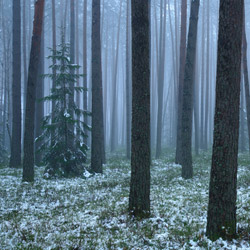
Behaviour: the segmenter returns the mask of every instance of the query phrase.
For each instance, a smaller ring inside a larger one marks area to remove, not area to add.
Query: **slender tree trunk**
[[[236,209],[237,187],[237,169],[238,147],[239,123],[240,84],[241,72],[241,57],[243,8],[244,0],[235,1],[227,0],[220,1],[219,22],[218,52],[217,61],[216,98],[214,124],[214,134],[212,162],[210,177],[209,198],[207,224],[207,229],[206,234],[212,240],[217,240],[219,237],[232,239],[236,234]]]
[[[210,85],[210,8],[209,1],[207,1],[207,45],[206,64],[206,86],[205,105],[205,121],[204,140],[204,150],[207,150],[208,148],[208,132],[209,114],[209,110],[210,104],[209,106],[210,93],[209,89]]]
[[[100,0],[93,0],[92,3],[92,128],[91,159],[91,168],[92,172],[97,173],[103,173],[102,163],[103,165],[104,143],[104,135],[103,112],[103,102],[102,81],[101,54],[100,19]]]
[[[27,181],[30,182],[34,181],[34,132],[35,112],[36,90],[36,84],[38,72],[38,67],[40,55],[41,41],[43,22],[44,4],[45,0],[37,0],[35,6],[35,13],[33,27],[32,45],[31,46],[30,59],[28,75],[27,93],[26,102],[25,124],[24,139],[24,148],[23,171],[23,181]]]
[[[132,93],[131,88],[131,47],[131,11],[130,0],[127,0],[127,4],[126,31],[126,83],[126,132],[126,155],[129,160],[131,156],[131,110],[132,112],[131,107],[132,102],[131,97]]]
[[[245,141],[245,121],[244,104],[244,86],[243,77],[243,72],[242,70],[241,84],[241,88],[240,105],[240,148],[241,152],[245,152],[246,148]]]
[[[132,91],[132,140],[131,163],[131,180],[130,184],[129,207],[130,212],[136,216],[141,217],[149,215],[150,211],[150,84],[149,39],[149,28],[148,1],[132,0],[131,4],[132,8]]]
[[[83,82],[83,86],[85,90],[87,90],[87,0],[84,0],[83,11],[83,75],[84,73]],[[87,111],[88,107],[87,102],[88,104],[87,95],[87,91],[85,91],[83,93],[83,110]],[[88,118],[85,114],[84,119],[84,123],[87,124],[89,123]],[[84,127],[84,132],[87,136],[89,134],[87,129],[85,128]],[[84,142],[87,146],[87,137],[84,138]]]
[[[193,0],[191,3],[191,8],[189,28],[187,50],[187,54],[186,59],[184,79],[183,90],[183,97],[182,120],[182,163],[181,161],[182,167],[182,177],[186,179],[193,177],[192,156],[192,135],[193,101],[194,82],[195,76],[194,77],[195,67],[195,57],[196,53],[197,33],[198,17],[200,0]]]
[[[183,85],[185,69],[186,48],[187,18],[187,0],[182,0],[181,9],[181,30],[180,51],[179,65],[178,94],[178,102],[177,123],[177,132],[176,149],[176,153],[175,162],[179,164],[181,163],[181,157],[182,153],[181,149],[182,141],[181,143],[182,136],[181,138],[181,133],[182,123],[181,125],[182,119],[182,107],[183,99],[182,101],[183,95]]]
[[[71,64],[74,64],[75,62],[75,0],[70,0],[70,60]],[[71,95],[69,95],[69,112],[70,116],[74,119],[74,115],[72,107],[73,107],[74,103],[74,85],[72,84],[71,83],[70,88]],[[74,147],[74,137],[72,136],[74,133],[74,124],[70,124],[69,126],[69,130],[72,135],[68,136],[69,140],[69,147],[72,148]],[[70,73],[73,74],[71,75],[75,74],[74,68],[73,70],[72,68]]]
[[[56,65],[56,57],[55,59],[56,51],[56,24],[55,7],[55,0],[52,0],[52,41],[53,55],[53,59],[52,63],[53,65],[52,74],[53,72],[52,86],[53,90],[56,86],[56,68],[53,66]],[[55,106],[56,104],[54,100],[52,100],[52,121],[50,122],[54,123],[55,117]],[[51,137],[51,141],[53,145],[54,143],[54,133],[52,130]]]
[[[42,133],[42,123],[44,115],[44,103],[40,101],[44,96],[44,80],[43,76],[44,72],[44,31],[43,29],[41,41],[40,58],[38,73],[37,80],[36,94],[36,98],[35,117],[35,138],[38,138]],[[35,165],[39,166],[41,164],[42,160],[42,153],[38,151],[42,144],[41,140],[35,142]]]
[[[115,59],[113,81],[113,87],[112,102],[112,106],[111,125],[111,133],[110,131],[111,139],[111,151],[112,153],[115,149],[117,142],[117,136],[118,136],[117,132],[118,128],[117,115],[117,101],[116,103],[117,95],[117,88],[118,82],[117,78],[118,72],[119,52],[120,44],[120,38],[121,20],[122,0],[120,3],[120,10],[117,34],[117,41]]]
[[[247,51],[247,43],[245,25],[245,19],[244,17],[243,26],[243,31],[242,50],[242,57],[243,71],[244,77],[245,95],[246,104],[247,118],[248,131],[249,141],[249,153],[250,151],[250,101],[249,82],[248,70]],[[245,12],[244,15],[245,17]]]
[[[13,112],[12,121],[12,131],[11,150],[10,161],[9,166],[14,168],[21,167],[21,11],[20,0],[13,0],[13,40],[12,38],[13,43],[12,47],[13,51],[13,61],[12,68],[13,72],[12,85],[12,114]]]
[[[163,0],[161,0],[161,14],[160,23],[161,21],[160,28],[160,39],[159,51],[158,72],[158,102],[157,123],[157,129],[156,154],[156,158],[159,158],[161,154],[162,138],[162,126],[163,106],[163,97],[164,85],[164,81],[165,53],[165,49],[166,43],[165,45],[166,31],[166,0],[164,0],[164,4],[163,5]],[[163,16],[162,13],[162,9],[164,9]]]

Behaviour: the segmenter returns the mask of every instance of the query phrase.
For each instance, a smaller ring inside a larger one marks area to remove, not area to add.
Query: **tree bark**
[[[103,165],[104,136],[103,111],[103,103],[102,80],[101,55],[100,18],[100,0],[93,0],[92,3],[92,63],[92,123],[92,135],[91,140],[92,138],[91,149],[91,168],[92,172],[97,173],[102,173],[103,171],[102,165]]]
[[[210,176],[209,197],[207,224],[207,229],[206,234],[211,240],[215,240],[220,237],[230,239],[236,235],[236,213],[237,183],[237,167],[238,147],[239,125],[240,79],[241,81],[241,52],[242,40],[243,0],[233,1],[227,0],[220,1],[219,22],[218,52],[217,59],[216,97],[216,102],[214,122],[214,133],[213,146],[212,163]]]
[[[36,90],[36,84],[38,72],[38,66],[40,57],[41,39],[43,24],[44,2],[46,0],[37,0],[35,6],[35,13],[33,25],[33,32],[31,48],[30,57],[29,69],[28,74],[27,95],[26,100],[25,126],[24,137],[24,149],[23,170],[23,181],[31,182],[34,181],[34,132],[35,112]]]
[[[178,100],[177,121],[177,132],[176,149],[176,153],[175,162],[178,164],[182,163],[181,162],[181,157],[182,153],[181,148],[182,143],[181,142],[182,136],[181,138],[181,133],[182,123],[181,125],[182,117],[182,107],[183,99],[182,101],[183,95],[183,85],[185,69],[186,49],[186,41],[187,21],[187,0],[182,0],[181,9],[181,39],[180,44],[179,73],[178,94]]]
[[[183,90],[183,96],[182,119],[182,129],[181,133],[182,141],[182,157],[181,161],[182,167],[182,178],[188,179],[193,177],[192,154],[192,131],[193,109],[193,101],[194,83],[195,75],[194,77],[195,67],[196,46],[197,40],[197,31],[198,19],[200,0],[193,0],[191,3],[191,8],[189,28],[187,50],[187,54],[186,59],[184,79]]]
[[[248,132],[249,140],[249,153],[250,151],[250,101],[249,82],[248,70],[247,51],[247,43],[245,26],[245,19],[244,17],[243,26],[243,31],[242,50],[242,62],[244,78],[245,94],[246,105],[247,117]],[[244,12],[244,16],[245,18],[245,14]]]
[[[135,216],[142,217],[149,215],[150,211],[150,73],[149,50],[149,28],[148,1],[140,0],[132,0],[131,4],[132,8],[132,140],[131,163],[131,179],[130,184],[129,207],[130,212]]]
[[[12,87],[12,114],[13,112],[12,121],[12,131],[11,150],[10,161],[9,166],[14,168],[21,167],[21,13],[20,0],[13,0],[13,45],[12,50],[13,48],[13,61],[12,68],[13,72]]]

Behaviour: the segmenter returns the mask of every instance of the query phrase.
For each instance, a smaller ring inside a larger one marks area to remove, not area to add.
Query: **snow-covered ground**
[[[22,171],[5,168],[0,168],[0,249],[84,249],[88,250],[95,249],[99,250],[106,249],[122,250],[161,249],[250,249],[250,166],[240,166],[238,177],[238,202],[237,207],[239,239],[229,242],[220,239],[215,242],[208,240],[205,235],[207,202],[208,202],[209,156],[205,155],[194,160],[195,176],[192,180],[186,181],[180,177],[181,167],[172,163],[170,158],[153,161],[151,175],[151,217],[143,220],[138,220],[129,216],[127,211],[130,175],[129,162],[113,158],[104,168],[104,174],[86,178],[55,180],[46,180],[42,178],[43,168],[36,168],[36,180],[34,184],[22,183],[21,178]]]

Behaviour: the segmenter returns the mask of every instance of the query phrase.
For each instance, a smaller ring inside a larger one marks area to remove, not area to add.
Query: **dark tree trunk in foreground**
[[[241,77],[241,56],[242,34],[243,6],[244,0],[233,1],[229,0],[220,1],[219,24],[218,52],[217,65],[216,94],[216,102],[214,122],[214,134],[212,163],[210,181],[207,226],[206,234],[211,240],[215,240],[220,237],[225,238],[233,238],[236,234],[236,210],[237,164],[238,146],[239,124],[240,81]]]
[[[182,122],[181,120],[182,126],[181,130],[182,144],[182,157],[181,161],[182,167],[182,177],[186,179],[193,177],[192,156],[192,129],[193,107],[193,101],[194,83],[195,75],[194,77],[195,68],[195,64],[197,33],[197,29],[198,19],[200,0],[194,0],[191,4],[191,8],[189,30],[188,36],[187,53],[185,67],[184,81],[183,88],[183,99],[182,118]]]
[[[136,216],[142,217],[147,216],[150,212],[150,74],[149,51],[149,28],[148,1],[140,0],[132,0],[132,78],[132,140],[131,163],[131,180],[130,184],[129,207],[130,212]]]
[[[38,0],[35,5],[35,12],[33,26],[33,32],[31,48],[30,57],[28,76],[27,92],[26,103],[25,122],[24,141],[24,149],[23,170],[23,181],[27,181],[30,182],[34,181],[34,134],[35,112],[36,90],[36,86],[38,71],[41,43],[41,39],[43,23],[44,0]]]
[[[13,72],[12,89],[12,111],[13,113],[12,118],[12,131],[11,150],[10,163],[10,167],[16,168],[21,166],[21,15],[20,0],[13,0],[13,59],[13,63],[12,68]]]
[[[183,94],[183,85],[185,68],[186,48],[186,42],[187,12],[187,0],[182,0],[181,9],[181,30],[180,51],[179,73],[178,92],[178,98],[177,129],[176,154],[175,161],[178,164],[182,163],[181,162],[181,157],[182,153],[181,148],[182,144],[181,143],[181,132],[182,110],[182,106],[183,100],[182,102]]]
[[[245,94],[246,105],[247,119],[248,130],[249,142],[250,142],[250,101],[249,82],[248,70],[247,51],[247,41],[246,37],[245,20],[245,15],[244,13],[243,22],[243,32],[242,51],[242,62],[244,78]],[[249,144],[249,153],[250,151],[250,143]]]
[[[36,109],[35,118],[35,138],[38,138],[42,133],[42,123],[44,115],[44,102],[38,100],[41,100],[44,96],[44,80],[43,76],[44,72],[44,32],[42,32],[41,48],[40,53],[40,59],[38,73],[37,81],[36,96],[37,102],[36,100],[36,104],[35,111]],[[39,166],[41,164],[42,160],[42,154],[39,150],[42,144],[41,140],[35,142],[35,165]]]
[[[102,168],[103,162],[104,140],[103,142],[104,137],[103,111],[103,104],[102,81],[101,56],[101,48],[100,25],[100,0],[93,0],[92,3],[92,128],[91,159],[91,168],[92,172],[97,173],[102,173],[103,169]]]

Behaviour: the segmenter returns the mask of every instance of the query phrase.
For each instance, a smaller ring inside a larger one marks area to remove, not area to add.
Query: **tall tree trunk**
[[[181,9],[181,33],[180,48],[179,69],[178,96],[177,127],[177,132],[176,149],[176,153],[175,162],[179,164],[181,163],[181,157],[182,153],[181,149],[182,141],[181,143],[182,136],[181,138],[181,133],[182,123],[181,125],[182,117],[182,107],[183,99],[182,101],[183,95],[183,85],[185,69],[186,48],[186,43],[187,23],[187,0],[182,0]]]
[[[102,81],[101,54],[100,19],[100,0],[93,0],[92,3],[92,63],[92,123],[92,128],[91,159],[91,168],[92,172],[97,173],[102,173],[103,171],[102,164],[103,166],[104,136],[103,111],[103,102]]]
[[[83,11],[83,72],[84,76],[83,79],[83,88],[87,90],[87,0],[84,0]],[[85,112],[88,108],[87,92],[88,91],[84,91],[83,96],[83,110],[85,110]],[[87,124],[89,123],[88,118],[85,114],[84,119],[84,123]],[[85,128],[84,127],[84,131],[87,136],[89,134],[87,129]],[[87,137],[84,138],[84,142],[87,146]]]
[[[136,216],[141,217],[147,216],[150,212],[150,73],[149,50],[149,28],[148,1],[132,0],[131,4],[132,8],[132,140],[131,163],[131,180],[130,184],[129,207],[130,212]]]
[[[238,146],[239,124],[240,81],[241,75],[241,57],[242,35],[243,5],[245,1],[241,0],[235,1],[227,0],[220,1],[219,22],[218,52],[217,63],[216,96],[216,102],[214,122],[214,134],[212,162],[210,177],[209,198],[207,224],[207,229],[206,234],[212,240],[217,240],[219,237],[232,239],[236,234],[236,209],[237,187],[237,168]]]
[[[52,39],[53,57],[52,62],[53,66],[52,71],[53,74],[52,85],[53,90],[56,86],[56,68],[54,67],[56,64],[56,57],[55,59],[56,51],[56,23],[55,6],[55,0],[52,0]],[[56,104],[54,100],[52,100],[52,121],[50,122],[54,123],[55,117],[55,106]],[[51,143],[54,144],[54,133],[52,130],[51,137]]]
[[[160,28],[160,39],[159,51],[158,72],[158,102],[157,123],[157,129],[156,154],[156,158],[159,158],[161,154],[162,139],[162,135],[163,109],[163,102],[164,82],[164,78],[165,56],[165,52],[166,24],[166,16],[167,18],[166,11],[166,0],[164,0],[164,4],[163,5],[163,0],[161,0],[161,7],[160,14],[161,12],[160,23],[161,21]],[[162,13],[162,9],[164,9],[163,16]]]
[[[118,82],[117,78],[118,72],[119,53],[120,41],[121,19],[122,1],[120,3],[120,10],[117,33],[117,39],[116,50],[114,66],[113,83],[112,105],[111,122],[111,130],[110,134],[111,138],[111,151],[112,153],[115,149],[117,142],[118,132],[117,134],[118,129],[117,114],[117,88]]]
[[[245,95],[246,104],[247,118],[248,131],[249,141],[249,153],[250,151],[250,101],[249,82],[248,70],[247,51],[247,43],[245,26],[245,19],[244,17],[243,26],[243,31],[242,50],[242,57],[243,71],[244,77]],[[245,18],[245,14],[244,12],[244,16]]]
[[[11,147],[10,164],[9,162],[10,167],[16,168],[21,166],[21,11],[20,0],[13,0],[13,48],[12,46],[13,52],[13,63],[12,68],[13,72],[12,93],[12,114],[13,112],[12,121],[12,134]]]
[[[244,80],[243,71],[242,69],[241,85],[241,89],[240,104],[240,148],[241,152],[245,152],[246,151],[245,131],[245,120],[244,103],[244,85],[243,78]]]
[[[192,135],[193,101],[194,82],[195,76],[194,77],[195,68],[196,45],[197,41],[197,31],[198,19],[200,0],[193,0],[191,3],[191,8],[189,28],[187,50],[187,54],[186,59],[184,79],[183,90],[183,97],[182,120],[182,129],[181,133],[182,139],[182,162],[181,160],[182,168],[182,177],[186,179],[193,177],[192,154]]]
[[[37,0],[35,6],[35,13],[33,25],[33,32],[31,48],[30,57],[29,69],[28,74],[27,95],[26,100],[25,126],[24,137],[24,148],[23,171],[23,181],[27,181],[30,182],[34,181],[34,132],[35,112],[36,90],[36,84],[38,72],[39,59],[40,57],[41,39],[43,23],[44,4],[45,0]]]
[[[42,123],[44,115],[44,103],[40,101],[44,96],[44,80],[43,76],[44,72],[44,31],[43,29],[41,40],[40,59],[38,73],[37,80],[36,97],[35,118],[35,138],[38,138],[42,133]],[[42,160],[42,154],[39,150],[42,144],[41,140],[35,142],[35,165],[39,166],[41,164]]]
[[[126,155],[129,160],[131,156],[131,115],[132,115],[131,111],[131,106],[132,102],[131,97],[132,93],[131,88],[132,88],[131,83],[131,1],[127,0],[126,27]]]
[[[204,150],[207,150],[208,148],[208,134],[209,112],[210,104],[209,106],[210,93],[209,89],[210,85],[210,46],[210,8],[209,1],[207,1],[207,45],[206,64],[206,86],[205,105],[205,114],[204,112],[205,117],[205,121],[204,138]]]
[[[75,0],[70,0],[70,60],[71,64],[74,64],[75,62]],[[71,83],[70,88],[71,95],[69,95],[69,112],[70,116],[74,119],[74,115],[72,107],[73,107],[74,103],[74,85],[72,84]],[[68,136],[69,140],[69,147],[72,148],[74,147],[74,136],[70,135],[72,136]],[[74,134],[74,124],[70,124],[69,126],[69,130],[71,134]],[[70,74],[75,74],[75,70],[73,69],[72,68]]]

